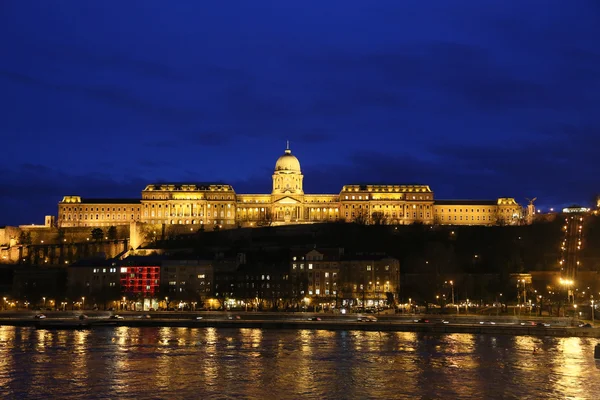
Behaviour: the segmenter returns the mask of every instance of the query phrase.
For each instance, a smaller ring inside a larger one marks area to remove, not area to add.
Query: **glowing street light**
[[[85,297],[82,297],[82,309],[84,309],[84,306],[85,302],[84,304],[85,300]]]

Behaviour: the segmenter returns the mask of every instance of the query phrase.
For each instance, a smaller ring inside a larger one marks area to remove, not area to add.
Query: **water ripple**
[[[556,398],[588,399],[600,392],[599,369],[593,359],[594,341],[582,338],[543,338],[456,334],[435,336],[431,334],[293,330],[263,331],[258,329],[172,328],[111,328],[88,331],[47,331],[16,327],[0,327],[0,399],[59,398],[63,399],[212,398],[219,399],[242,398],[310,399],[395,398],[527,399]]]

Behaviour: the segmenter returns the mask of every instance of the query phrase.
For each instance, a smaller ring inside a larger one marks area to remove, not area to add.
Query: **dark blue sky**
[[[92,197],[138,197],[145,184],[155,181],[226,181],[239,193],[270,192],[273,167],[288,138],[303,167],[306,193],[338,193],[343,184],[358,182],[422,183],[431,185],[437,198],[493,198],[510,195],[525,203],[524,198],[537,196],[540,208],[575,203],[589,204],[599,190],[600,162],[600,1],[539,1],[286,1],[168,2],[160,1],[36,1],[6,0],[0,4],[0,114],[1,145],[0,224],[42,223],[44,214],[57,214],[57,203],[66,193]]]

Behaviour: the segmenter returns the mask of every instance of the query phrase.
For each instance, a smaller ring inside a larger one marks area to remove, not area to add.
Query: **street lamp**
[[[569,302],[571,295],[571,291],[570,287],[574,284],[574,281],[571,279],[566,279],[560,278],[559,281],[559,283],[565,287],[567,291],[567,302]],[[575,304],[575,297],[573,294],[573,304]]]
[[[591,303],[591,311],[592,321],[592,325],[594,322],[594,301],[592,298]]]
[[[84,304],[85,300],[85,297],[82,297],[82,311],[84,308],[85,302]]]
[[[43,301],[43,306],[45,309],[46,297],[42,297]]]

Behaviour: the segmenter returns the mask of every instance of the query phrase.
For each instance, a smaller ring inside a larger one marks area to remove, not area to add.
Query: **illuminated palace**
[[[487,225],[506,224],[519,224],[522,219],[522,209],[513,198],[499,198],[495,200],[434,200],[434,194],[428,185],[413,185],[391,184],[387,185],[361,184],[344,185],[339,194],[305,194],[303,190],[303,176],[299,161],[288,147],[278,159],[272,177],[272,192],[268,194],[236,194],[232,186],[219,183],[170,183],[150,184],[142,192],[141,199],[89,199],[78,196],[65,196],[59,204],[57,224],[61,227],[90,227],[120,225],[135,222],[150,224],[189,225],[191,229],[202,226],[223,228],[327,222],[339,220],[349,222],[395,224]]]

